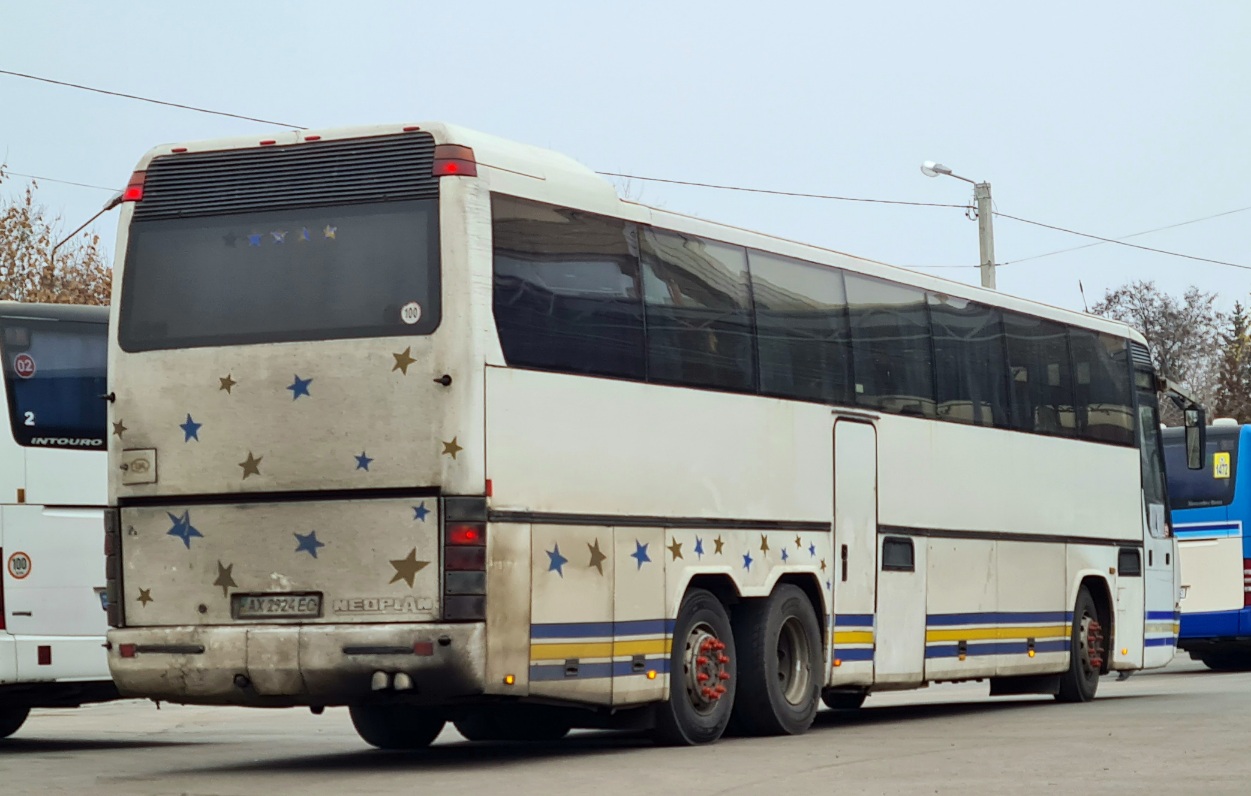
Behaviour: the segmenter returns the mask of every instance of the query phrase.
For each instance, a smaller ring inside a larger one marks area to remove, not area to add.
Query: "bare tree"
[[[1225,321],[1224,315],[1215,308],[1216,295],[1191,286],[1180,299],[1160,291],[1153,282],[1139,280],[1106,292],[1104,298],[1091,309],[1092,313],[1126,322],[1138,329],[1146,339],[1157,373],[1184,386],[1194,393],[1208,406],[1212,406],[1217,391],[1220,331]]]
[[[18,196],[0,197],[0,300],[36,302],[88,304],[108,304],[111,290],[112,271],[97,234],[84,232],[61,246],[52,260],[52,248],[58,241],[62,226],[60,216],[51,216],[36,200],[37,182],[31,181]],[[0,164],[0,185],[8,177]]]
[[[1240,423],[1251,423],[1251,336],[1249,328],[1251,324],[1241,304],[1236,302],[1225,329],[1221,336],[1221,356],[1218,368],[1218,381],[1215,397],[1215,412],[1221,416],[1235,418]]]

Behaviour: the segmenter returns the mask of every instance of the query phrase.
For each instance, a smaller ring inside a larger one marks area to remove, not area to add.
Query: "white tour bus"
[[[0,663],[0,739],[17,732],[32,708],[72,706],[116,698],[104,648],[106,629],[101,525],[106,497],[106,379],[108,308],[0,302],[0,348],[3,360],[3,383],[8,419],[0,436]]]
[[[109,664],[123,694],[180,702],[313,707],[347,705],[363,739],[384,749],[426,746],[450,720],[470,739],[560,737],[572,726],[651,727],[662,743],[713,742],[732,718],[744,734],[800,733],[819,705],[858,707],[869,692],[988,677],[993,694],[1050,693],[1065,701],[1089,701],[1102,673],[1162,666],[1173,658],[1178,587],[1162,470],[1155,376],[1142,337],[1124,325],[620,200],[608,182],[564,156],[444,124],[370,127],[160,146],[141,159],[122,208],[111,361]]]

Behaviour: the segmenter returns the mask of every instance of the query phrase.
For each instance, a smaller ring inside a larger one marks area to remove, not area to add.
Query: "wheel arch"
[[[1073,592],[1070,602],[1071,606],[1076,604],[1076,598],[1081,589],[1085,588],[1090,595],[1094,602],[1099,621],[1105,629],[1106,637],[1109,641],[1109,652],[1111,648],[1111,642],[1116,638],[1114,625],[1115,613],[1111,589],[1110,585],[1105,577],[1095,574],[1086,574],[1081,578]],[[1101,671],[1106,674],[1109,670],[1113,655],[1109,654],[1105,656]]]

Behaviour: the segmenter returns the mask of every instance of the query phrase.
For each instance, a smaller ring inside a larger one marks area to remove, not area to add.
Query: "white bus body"
[[[1164,506],[1154,380],[1141,336],[1124,325],[619,200],[609,183],[565,157],[454,127],[423,123],[161,146],[141,160],[122,212],[111,358],[111,421],[127,428],[110,446],[110,535],[115,541],[109,663],[123,693],[173,701],[257,705],[349,705],[363,738],[382,747],[422,746],[451,718],[469,737],[494,738],[604,724],[651,723],[665,742],[715,741],[733,712],[746,732],[802,732],[823,696],[830,706],[858,706],[869,691],[990,677],[993,693],[1048,692],[1073,702],[1091,698],[1100,673],[1166,665],[1175,651],[1175,548]]]
[[[105,379],[108,308],[0,302],[0,344],[3,357],[4,420],[0,437],[0,601],[0,739],[18,730],[31,708],[69,706],[115,698],[104,648],[107,625],[104,607],[103,508],[106,502]]]

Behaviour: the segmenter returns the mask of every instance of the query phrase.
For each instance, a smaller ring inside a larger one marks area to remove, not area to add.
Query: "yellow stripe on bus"
[[[666,639],[633,639],[614,642],[609,641],[532,644],[530,650],[530,660],[535,661],[599,658],[607,658],[623,656],[668,654],[671,650],[671,642]]]
[[[1044,638],[1064,638],[1069,636],[1070,630],[1068,625],[1054,625],[1050,626],[954,629],[948,628],[926,630],[926,642],[959,641],[970,640]]]
[[[834,644],[868,644],[874,642],[874,631],[836,631],[834,634]]]

